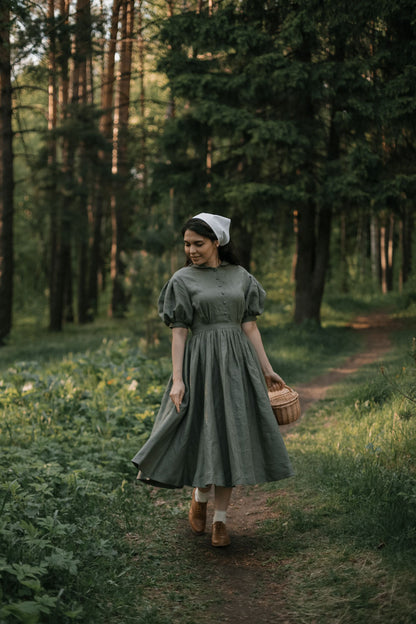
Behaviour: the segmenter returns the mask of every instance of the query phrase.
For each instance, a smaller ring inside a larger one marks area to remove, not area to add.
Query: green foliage
[[[190,491],[168,491],[134,486],[135,471],[128,461],[148,435],[171,367],[168,359],[153,359],[137,349],[137,339],[123,337],[126,326],[108,323],[76,330],[72,328],[61,336],[16,337],[0,354],[0,530],[1,622],[39,624],[85,622],[124,624],[128,621],[159,624],[193,623],[196,603],[200,622],[210,621],[212,608],[218,609],[219,595],[206,592],[207,581],[218,580],[220,565],[217,556],[185,534]],[[341,608],[336,599],[342,597],[342,611],[352,621],[367,621],[376,601],[381,600],[379,622],[392,621],[384,614],[398,608],[402,622],[410,622],[406,613],[414,613],[414,596],[411,573],[416,548],[415,521],[415,417],[399,392],[387,386],[376,365],[349,379],[284,436],[298,475],[272,498],[280,508],[277,520],[264,520],[255,536],[236,535],[236,558],[247,552],[255,563],[255,577],[264,566],[268,582],[287,583],[286,606],[295,621],[309,621],[300,597],[309,591],[308,610],[319,621],[330,623]],[[267,349],[289,382],[299,383],[336,364],[360,344],[351,331],[340,326],[354,314],[368,310],[369,305],[334,297],[326,302],[326,329],[294,328],[281,322],[290,315],[290,281],[271,274],[266,282],[270,302],[261,326]],[[399,349],[384,362],[387,373],[396,383],[414,385],[415,364],[408,332],[395,336]],[[389,587],[394,577],[401,589],[383,599],[379,594],[379,577]],[[400,316],[412,319],[413,303]],[[353,619],[358,612],[366,615],[360,620]],[[321,594],[328,596],[331,612]],[[101,340],[104,332],[115,337]],[[263,488],[272,493],[275,484]]]
[[[408,0],[350,6],[339,0],[292,2],[239,2],[229,0],[217,3],[212,13],[189,2],[168,19],[163,4],[143,2],[141,35],[145,38],[144,91],[136,73],[132,78],[128,156],[129,171],[121,182],[127,227],[122,258],[127,262],[126,289],[136,304],[140,284],[156,274],[151,261],[134,257],[144,250],[158,261],[163,254],[172,250],[182,221],[201,210],[225,211],[233,218],[233,237],[241,251],[243,263],[248,267],[262,238],[277,246],[294,242],[293,228],[287,226],[293,212],[312,199],[318,209],[330,205],[335,210],[329,282],[331,288],[342,282],[342,288],[378,291],[379,286],[370,270],[369,251],[357,250],[357,228],[348,228],[347,281],[338,239],[338,215],[345,214],[353,225],[359,223],[368,246],[368,218],[385,208],[401,217],[405,205],[411,204],[416,184],[413,149],[415,84],[414,5]],[[63,205],[72,239],[72,268],[75,279],[84,273],[78,268],[79,242],[93,237],[91,229],[79,216],[87,202],[93,206],[97,188],[105,195],[100,261],[104,278],[109,274],[111,238],[108,203],[111,175],[96,154],[110,150],[98,126],[102,111],[95,105],[73,105],[61,113],[54,139],[69,139],[76,152],[70,179],[57,167],[48,166],[46,146],[51,135],[47,132],[48,78],[47,62],[48,35],[54,26],[58,42],[59,64],[71,56],[70,38],[75,32],[74,18],[47,23],[42,7],[35,8],[21,1],[13,3],[16,68],[14,79],[16,110],[14,117],[16,186],[15,251],[15,309],[26,312],[44,308],[49,294],[50,252],[50,216]],[[108,31],[110,10],[92,5],[94,92],[99,93],[103,38]],[[260,272],[265,258],[259,252],[254,260]],[[287,268],[292,260],[288,256],[282,260]],[[150,298],[152,288],[143,288]]]
[[[329,624],[335,621],[388,623],[391,619],[410,624],[414,616],[416,579],[415,575],[416,547],[416,442],[416,411],[408,409],[401,393],[387,387],[378,363],[347,376],[338,387],[330,390],[325,400],[312,407],[301,423],[287,433],[286,440],[296,471],[296,477],[283,492],[277,491],[269,499],[276,515],[275,519],[264,521],[260,531],[267,543],[268,555],[279,570],[279,584],[286,583],[285,600],[295,621],[317,621]],[[414,362],[408,354],[413,332],[403,331],[394,335],[395,350],[384,357],[384,364],[392,377],[401,380],[404,365],[413,379],[416,373]],[[275,486],[264,488],[273,492]],[[308,597],[307,606],[304,600],[305,593]]]
[[[0,535],[2,594],[1,621],[23,623],[88,621],[90,608],[95,622],[95,597],[101,583],[103,571],[113,567],[121,573],[120,552],[108,535],[119,532],[115,517],[125,487],[133,472],[129,467],[129,457],[147,436],[169,371],[162,362],[151,362],[142,356],[133,342],[120,341],[104,341],[99,349],[77,355],[69,355],[54,365],[43,365],[38,361],[20,361],[4,371],[0,383],[1,435]],[[93,597],[83,596],[87,586]]]
[[[415,406],[403,394],[403,387],[413,391],[416,373],[414,358],[404,353],[409,350],[409,331],[396,335],[397,347],[386,359],[385,367],[394,383],[390,383],[378,366],[374,365],[358,373],[340,388],[332,392],[332,396],[315,408],[301,428],[295,445],[298,449],[299,460],[303,466],[301,481],[314,482],[318,491],[336,501],[340,516],[333,526],[334,532],[342,526],[343,534],[366,546],[375,548],[381,544],[387,555],[399,561],[403,557],[413,561],[416,556],[416,504],[415,443],[416,413]]]

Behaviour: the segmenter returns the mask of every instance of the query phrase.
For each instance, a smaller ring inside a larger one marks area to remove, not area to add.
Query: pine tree
[[[13,287],[13,228],[14,206],[13,195],[14,185],[13,162],[12,104],[11,67],[10,40],[11,17],[10,2],[6,1],[1,3],[0,12],[0,345],[11,330],[12,323]]]

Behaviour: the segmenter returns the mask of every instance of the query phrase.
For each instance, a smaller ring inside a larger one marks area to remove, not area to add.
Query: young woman
[[[186,223],[182,231],[188,264],[173,275],[163,288],[159,300],[159,315],[172,330],[172,375],[162,401],[150,438],[132,460],[139,470],[138,479],[156,486],[180,488],[186,485],[194,487],[189,515],[190,527],[195,534],[204,534],[209,490],[214,489],[214,515],[212,527],[212,546],[227,546],[230,542],[226,524],[226,513],[233,487],[239,484],[253,484],[278,480],[292,476],[293,471],[268,398],[267,387],[285,384],[272,368],[264,349],[256,318],[263,310],[265,292],[256,279],[238,264],[230,244],[230,219],[219,215],[200,213]]]

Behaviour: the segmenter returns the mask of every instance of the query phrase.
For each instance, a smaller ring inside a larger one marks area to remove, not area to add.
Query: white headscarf
[[[220,246],[226,245],[230,240],[230,233],[229,233],[231,221],[229,218],[218,215],[207,213],[200,213],[193,218],[202,220],[209,225],[217,237]]]

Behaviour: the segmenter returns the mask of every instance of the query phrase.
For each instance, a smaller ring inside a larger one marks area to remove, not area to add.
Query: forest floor
[[[271,497],[281,498],[289,495],[284,488],[274,492],[266,491],[260,487],[239,487],[235,488],[229,510],[228,525],[232,541],[229,547],[222,549],[210,548],[210,534],[200,537],[192,537],[186,521],[181,519],[179,528],[180,536],[184,541],[193,540],[199,562],[198,568],[202,583],[207,595],[201,596],[203,602],[210,593],[213,600],[207,611],[195,615],[197,622],[245,624],[292,624],[297,621],[287,607],[285,597],[288,588],[282,583],[276,582],[274,570],[277,566],[291,566],[290,560],[276,561],[275,557],[270,558],[267,535],[262,535],[257,528],[266,521],[279,518],[279,504],[270,504]],[[328,389],[362,367],[378,360],[391,348],[389,333],[398,327],[385,313],[375,313],[365,316],[359,316],[352,324],[352,328],[364,334],[364,349],[359,353],[348,358],[341,366],[313,379],[309,383],[295,386],[301,398],[302,416],[298,422],[281,428],[284,437],[292,435],[301,420],[308,417],[307,410],[317,401],[324,399]],[[212,513],[212,502],[208,507],[208,514]],[[207,527],[212,519],[209,514]]]
[[[346,329],[347,315],[369,308],[352,301],[325,329],[294,328],[265,332],[270,355],[301,395],[302,417],[281,430],[297,476],[289,480],[235,488],[227,519],[232,541],[228,548],[212,548],[209,528],[214,506],[209,501],[207,532],[194,537],[187,521],[192,488],[173,490],[139,485],[129,459],[148,435],[170,370],[170,358],[140,351],[125,324],[99,323],[94,327],[70,328],[62,335],[20,333],[0,352],[0,556],[1,588],[0,622],[47,622],[91,624],[378,624],[414,624],[416,608],[416,301],[406,300],[401,307],[390,301],[392,318],[385,312],[359,316]]]

